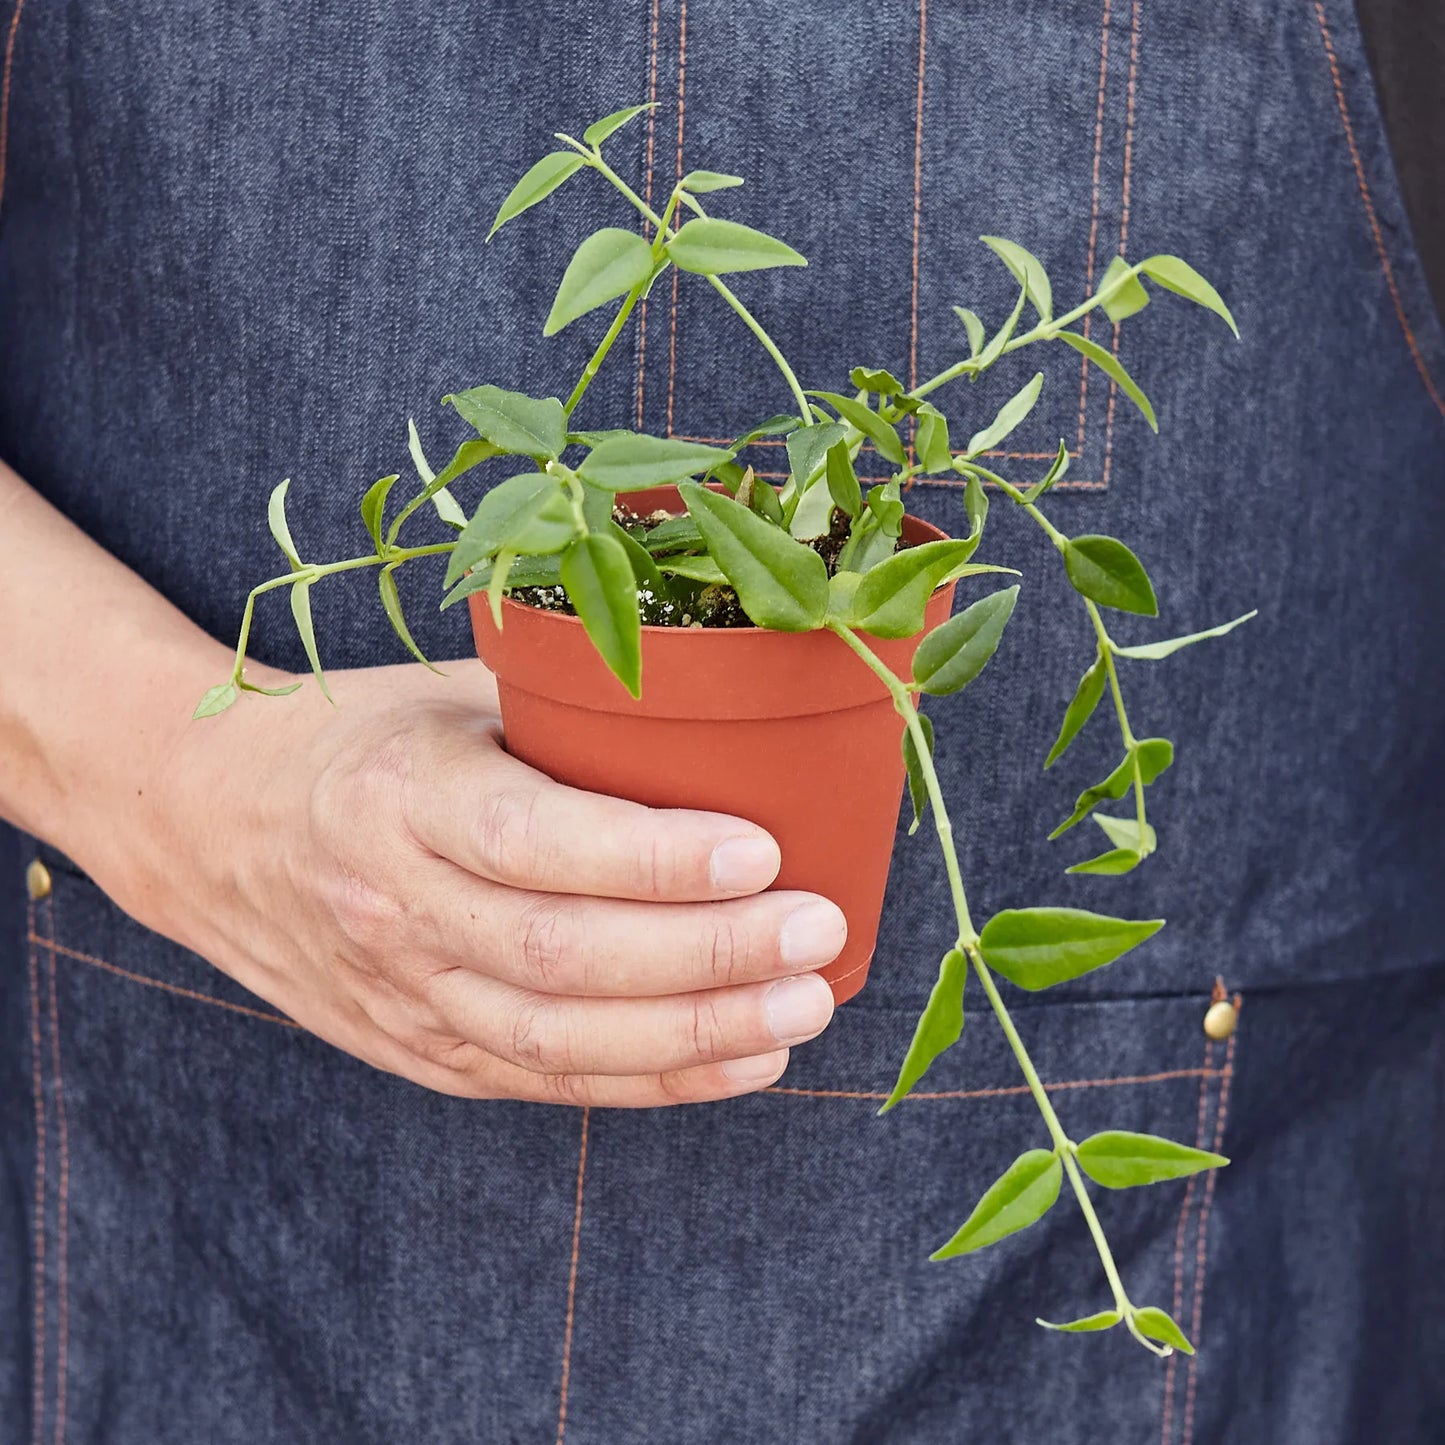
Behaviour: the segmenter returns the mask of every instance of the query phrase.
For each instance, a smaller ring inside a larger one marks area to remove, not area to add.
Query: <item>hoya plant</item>
[[[986,418],[950,417],[935,400],[952,382],[977,380],[1007,354],[1052,342],[1074,349],[1115,383],[1158,431],[1151,402],[1115,355],[1076,328],[1092,310],[1121,323],[1150,304],[1150,284],[1209,309],[1238,335],[1230,310],[1210,282],[1175,255],[1112,259],[1093,295],[1056,310],[1049,276],[1028,249],[995,235],[981,238],[1018,283],[1017,301],[996,329],[961,305],[959,359],[912,388],[873,364],[853,367],[839,390],[805,389],[781,348],[724,277],[807,262],[780,238],[710,211],[743,178],[701,169],[682,176],[657,211],[608,163],[604,143],[649,107],[632,106],[603,118],[535,163],[502,201],[491,235],[583,174],[601,179],[637,214],[633,228],[605,225],[581,242],[563,274],[543,330],[546,337],[620,301],[568,398],[534,397],[486,383],[443,398],[476,433],[435,473],[411,423],[408,450],[421,485],[398,507],[391,502],[399,474],[378,479],[359,502],[367,546],[350,559],[303,561],[286,522],[287,481],[270,496],[269,526],[290,567],[248,595],[230,679],[206,693],[195,716],[215,715],[252,690],[244,669],[256,598],[283,587],[318,685],[327,690],[311,619],[310,588],[336,574],[375,567],[383,610],[408,650],[428,667],[403,618],[394,572],[419,558],[446,557],[444,608],[483,592],[499,628],[504,597],[574,614],[623,688],[642,693],[642,626],[753,626],[784,632],[829,631],[878,677],[898,712],[914,825],[931,813],[949,883],[956,930],[882,1113],[900,1104],[962,1032],[965,985],[971,972],[1013,1051],[1042,1119],[1045,1139],[1019,1155],[932,1259],[972,1253],[1034,1223],[1054,1206],[1066,1179],[1098,1251],[1109,1295],[1097,1312],[1046,1328],[1083,1333],[1121,1326],[1154,1354],[1193,1349],[1174,1319],[1129,1297],[1085,1181],[1112,1191],[1171,1180],[1228,1163],[1219,1155],[1147,1134],[1108,1130],[1076,1142],[1063,1125],[1011,1018],[999,981],[1030,992],[1049,988],[1110,964],[1151,937],[1163,923],[1051,906],[1009,908],[975,923],[934,758],[934,727],[920,700],[955,695],[975,680],[998,648],[1019,594],[1017,585],[986,593],[921,639],[907,677],[887,667],[869,640],[909,638],[923,630],[928,599],[949,581],[1009,570],[976,562],[993,490],[1045,535],[1091,625],[1095,646],[1043,765],[1052,769],[1109,694],[1121,758],[1105,778],[1083,789],[1051,839],[1092,820],[1108,845],[1066,871],[1109,877],[1138,869],[1158,847],[1146,790],[1174,761],[1168,739],[1137,735],[1125,704],[1124,673],[1238,626],[1247,616],[1186,636],[1123,647],[1110,634],[1109,613],[1157,616],[1156,594],[1143,564],[1121,539],[1064,533],[1040,505],[1069,466],[1064,441],[1041,478],[1016,482],[983,463],[1035,409],[1044,381],[1040,372]],[[573,418],[634,310],[660,276],[674,267],[714,288],[760,345],[786,385],[789,406],[721,447],[621,430],[578,430]],[[962,480],[963,537],[902,546],[905,486],[920,476]],[[676,484],[686,513],[662,518],[619,505],[618,494]],[[739,459],[760,438],[783,438],[789,469],[777,487]],[[509,471],[467,513],[451,489],[493,457]],[[426,507],[455,533],[448,540],[411,544],[405,533]],[[865,445],[892,473],[865,491],[857,469]]]

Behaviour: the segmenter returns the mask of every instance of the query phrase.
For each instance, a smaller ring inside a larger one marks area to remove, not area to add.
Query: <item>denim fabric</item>
[[[413,413],[435,460],[462,435],[436,398],[480,379],[565,395],[597,328],[538,339],[552,287],[602,194],[584,178],[481,248],[496,203],[548,137],[641,96],[664,104],[613,142],[616,164],[656,198],[682,163],[746,173],[725,211],[786,236],[813,264],[739,280],[810,385],[835,385],[859,359],[922,378],[959,354],[955,301],[999,319],[1011,301],[1006,274],[973,237],[997,231],[1036,248],[1062,296],[1082,296],[1114,252],[1180,251],[1222,286],[1246,339],[1168,295],[1122,330],[1121,354],[1160,410],[1161,438],[1070,353],[1015,357],[986,392],[941,396],[962,433],[1038,365],[1049,384],[1003,468],[1040,474],[1061,432],[1078,454],[1053,508],[1061,528],[1125,536],[1154,571],[1164,620],[1120,622],[1128,641],[1197,629],[1259,606],[1261,617],[1228,639],[1128,673],[1134,727],[1174,738],[1179,759],[1153,792],[1162,853],[1130,879],[1063,878],[1086,844],[1042,842],[1078,790],[1114,763],[1109,723],[1097,722],[1053,773],[1035,769],[1089,651],[1087,626],[1040,534],[996,508],[988,552],[1027,573],[1008,641],[980,684],[934,710],[978,913],[1037,900],[1170,918],[1147,950],[1020,1008],[1021,1027],[1073,1130],[1147,1128],[1232,1154],[1223,1175],[1101,1200],[1135,1294],[1172,1310],[1204,1351],[1163,1365],[1113,1337],[1059,1340],[1029,1322],[1102,1307],[1103,1285],[1074,1211],[974,1259],[925,1263],[1034,1121],[997,1029],[980,1015],[913,1104],[874,1120],[950,929],[941,871],[927,842],[901,837],[872,981],[772,1093],[726,1105],[634,1116],[450,1101],[374,1073],[298,1031],[205,964],[140,930],[56,859],[57,892],[27,917],[18,871],[34,846],[7,838],[0,936],[0,1440],[153,1441],[883,1442],[1160,1440],[1162,1445],[1411,1445],[1438,1437],[1445,1252],[1432,1223],[1445,1052],[1440,536],[1445,535],[1445,342],[1409,238],[1351,8],[1341,0],[1038,0],[1032,4],[564,0],[554,5],[28,3],[16,28],[0,227],[0,452],[82,526],[219,636],[231,638],[246,588],[277,568],[263,516],[267,489],[290,474],[295,535],[306,554],[337,555],[359,541],[358,490],[405,463],[404,418]],[[588,394],[587,421],[723,438],[788,402],[777,377],[706,286],[659,284],[632,341]],[[334,580],[313,593],[326,660],[354,666],[402,656],[358,583]],[[470,646],[460,614],[435,614],[436,578],[420,570],[402,583],[417,640],[441,657]],[[1244,999],[1233,1043],[1208,1046],[1199,1027],[1216,976]],[[256,655],[302,666],[283,606],[261,611]],[[962,516],[952,489],[918,485],[912,508],[948,528]]]

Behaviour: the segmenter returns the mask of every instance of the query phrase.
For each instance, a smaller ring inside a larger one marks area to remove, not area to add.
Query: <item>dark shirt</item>
[[[1445,0],[1357,0],[1358,14],[1407,211],[1437,309],[1445,316]]]

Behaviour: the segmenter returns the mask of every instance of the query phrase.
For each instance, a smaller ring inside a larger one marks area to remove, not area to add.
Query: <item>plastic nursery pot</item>
[[[848,918],[848,940],[842,955],[822,972],[840,1003],[861,990],[873,955],[905,777],[901,751],[902,723],[885,688],[838,637],[826,632],[782,633],[755,628],[642,628],[642,697],[634,701],[598,656],[578,619],[504,600],[502,631],[496,629],[483,593],[468,600],[478,654],[497,676],[506,746],[513,755],[562,783],[659,807],[701,809],[735,815],[765,828],[778,842],[783,863],[774,887],[812,891],[836,902]],[[921,635],[902,640],[866,639],[895,674],[907,677]],[[621,499],[639,513],[684,510],[675,487],[639,491]],[[954,591],[952,583],[934,594],[927,608],[926,631],[947,620]],[[909,515],[902,526],[905,544],[943,539],[940,530]]]

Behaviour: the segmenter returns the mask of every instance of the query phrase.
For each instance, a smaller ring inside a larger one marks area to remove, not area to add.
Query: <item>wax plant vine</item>
[[[604,158],[604,142],[649,107],[633,106],[606,117],[532,166],[501,203],[491,234],[585,171],[604,179],[641,215],[641,231],[605,226],[582,241],[564,272],[543,334],[551,335],[606,304],[621,303],[565,402],[482,385],[444,398],[475,431],[434,474],[412,424],[408,444],[422,487],[386,521],[395,474],[376,481],[360,502],[370,550],[336,563],[303,562],[287,523],[285,481],[271,494],[269,524],[291,570],[254,588],[246,601],[232,676],[203,697],[195,716],[217,714],[250,689],[244,668],[256,597],[284,586],[313,673],[325,691],[308,597],[313,584],[335,573],[377,567],[383,609],[408,650],[426,664],[403,618],[394,571],[417,558],[448,555],[444,607],[482,590],[500,627],[504,594],[572,609],[618,680],[636,697],[642,686],[641,623],[698,626],[719,594],[733,598],[753,625],[781,631],[829,630],[880,679],[903,722],[902,745],[916,828],[931,810],[949,883],[957,927],[883,1113],[903,1101],[937,1057],[962,1037],[964,984],[972,971],[1001,1026],[1041,1114],[1050,1147],[1027,1149],[990,1188],[935,1260],[970,1253],[1038,1221],[1055,1203],[1066,1177],[1097,1248],[1112,1300],[1109,1308],[1050,1328],[1082,1333],[1121,1325],[1157,1355],[1193,1348],[1168,1314],[1130,1301],[1084,1179],[1112,1190],[1174,1179],[1228,1163],[1223,1157],[1151,1135],[1110,1131],[1076,1142],[1066,1133],[1006,1006],[997,978],[1032,992],[1109,965],[1158,931],[1163,920],[1128,920],[1062,907],[1007,908],[975,927],[933,755],[933,726],[917,699],[955,694],[975,680],[995,652],[1016,603],[1017,585],[981,597],[921,640],[908,679],[893,674],[864,639],[910,637],[923,630],[928,598],[949,581],[1004,569],[971,561],[985,531],[989,484],[1035,522],[1056,549],[1091,624],[1096,645],[1044,765],[1058,761],[1109,691],[1124,756],[1105,779],[1084,790],[1052,838],[1093,817],[1111,846],[1067,871],[1117,876],[1138,867],[1157,847],[1145,791],[1174,758],[1167,739],[1135,736],[1124,702],[1120,663],[1161,660],[1183,646],[1225,633],[1251,616],[1172,640],[1122,647],[1107,630],[1105,610],[1157,616],[1156,594],[1143,564],[1122,541],[1103,535],[1066,536],[1039,505],[1068,469],[1064,442],[1042,478],[1023,486],[993,472],[983,463],[1038,403],[1044,377],[1038,373],[960,446],[947,417],[929,398],[953,380],[978,378],[1004,355],[1051,340],[1076,349],[1125,393],[1157,431],[1152,405],[1114,353],[1072,327],[1095,308],[1118,324],[1148,305],[1147,281],[1235,322],[1215,288],[1176,256],[1112,260],[1092,296],[1056,315],[1047,272],[1029,251],[1001,237],[983,237],[1020,287],[1010,314],[991,335],[976,313],[957,306],[968,354],[913,388],[882,368],[854,367],[848,391],[805,390],[782,350],[722,277],[759,269],[807,264],[789,245],[755,228],[708,214],[702,198],[743,185],[741,177],[699,169],[680,178],[659,213]],[[721,447],[618,430],[575,431],[571,418],[641,298],[669,267],[703,277],[755,337],[785,380],[792,407]],[[918,476],[960,477],[967,535],[900,548],[904,486]],[[617,493],[677,483],[687,514],[658,522],[616,507]],[[485,493],[468,518],[450,488],[495,456],[521,467]],[[783,438],[789,465],[785,483],[776,488],[736,458],[762,437]],[[401,531],[429,503],[456,535],[447,541],[403,546]],[[893,471],[865,493],[855,464],[865,444]],[[1131,797],[1133,807],[1118,817],[1097,811],[1099,804]]]

